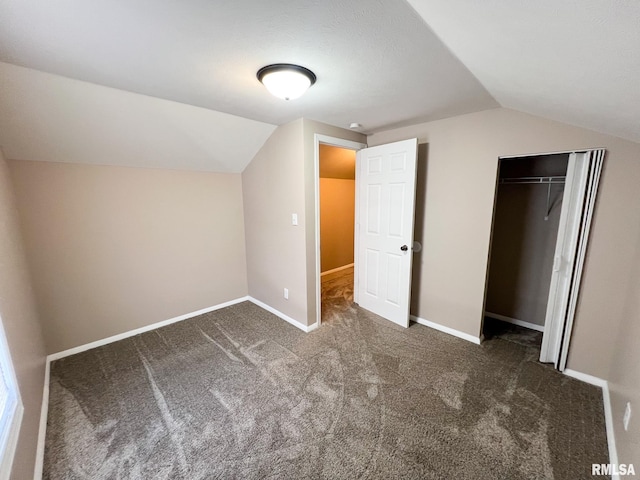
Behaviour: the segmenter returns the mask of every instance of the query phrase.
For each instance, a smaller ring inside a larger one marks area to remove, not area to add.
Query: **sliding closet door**
[[[569,350],[569,342],[571,335],[577,305],[579,289],[581,281],[591,223],[595,206],[595,201],[605,154],[604,150],[589,151],[586,154],[588,158],[588,177],[585,194],[582,217],[572,281],[570,292],[568,309],[565,322],[559,362],[556,366],[561,372],[565,369]]]
[[[557,365],[564,324],[564,320],[567,309],[581,214],[580,204],[586,187],[587,173],[586,154],[580,154],[572,153],[569,158],[558,233],[554,255],[553,268],[545,321],[545,332],[542,339],[540,361]]]
[[[570,154],[569,160],[554,259],[545,323],[545,329],[541,349],[540,362],[553,363],[560,370],[564,369],[577,301],[579,288],[596,193],[604,156],[603,150]]]

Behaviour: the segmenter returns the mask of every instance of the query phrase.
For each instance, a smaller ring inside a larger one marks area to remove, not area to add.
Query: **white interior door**
[[[357,172],[358,218],[356,227],[358,232],[357,255],[357,301],[360,306],[402,326],[408,327],[411,279],[412,257],[417,156],[417,138],[363,149],[357,152]]]
[[[554,259],[540,358],[540,362],[553,363],[556,368],[564,369],[575,311],[593,209],[595,204],[595,198],[604,156],[604,150],[599,150],[571,154],[569,160]]]

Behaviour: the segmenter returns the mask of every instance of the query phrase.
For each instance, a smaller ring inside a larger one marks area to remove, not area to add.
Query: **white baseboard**
[[[354,267],[354,263],[352,263],[346,265],[329,270],[325,271],[326,272],[321,272],[321,276],[323,276],[340,271],[353,267]]]
[[[46,358],[45,375],[37,446],[36,455],[36,461],[34,473],[34,480],[41,480],[43,472],[43,468],[48,410],[49,395],[50,365],[53,361],[127,338],[191,318],[239,303],[250,300],[249,296],[246,296],[213,306],[149,325],[73,348],[48,355]]]
[[[46,430],[48,414],[49,392],[50,368],[51,359],[47,356],[45,367],[44,383],[38,437],[36,453],[36,460],[34,474],[34,480],[41,480],[43,475],[43,467],[45,448]]]
[[[604,379],[566,368],[563,373],[568,376],[601,388],[608,388],[608,382]]]
[[[458,330],[435,323],[419,317],[412,315],[411,314],[410,319],[417,323],[434,329],[457,337],[478,345],[480,345],[482,338],[474,336]]]
[[[49,355],[47,358],[52,361],[89,350],[101,346],[153,330],[181,321],[243,302],[249,300],[249,296],[245,296],[207,308],[192,312],[142,327],[109,337],[86,344],[66,350]]]
[[[544,332],[544,326],[521,320],[494,313],[488,312],[484,312],[485,316],[505,322],[520,326],[541,332]]]
[[[592,385],[602,388],[605,420],[607,438],[609,454],[609,463],[616,465],[618,465],[618,459],[613,420],[612,410],[608,382],[604,379],[573,370],[569,369],[565,369],[563,373],[568,376]],[[619,480],[619,475],[614,474],[611,480]]]
[[[248,300],[260,307],[266,310],[284,320],[294,326],[307,333],[312,331],[319,327],[318,322],[308,326],[304,325],[300,322],[294,319],[259,300],[252,297],[248,297]]]

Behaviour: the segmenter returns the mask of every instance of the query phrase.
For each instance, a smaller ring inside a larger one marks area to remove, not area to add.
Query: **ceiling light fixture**
[[[291,64],[273,64],[261,68],[257,73],[257,78],[266,87],[269,92],[275,96],[285,100],[289,100],[297,98],[304,94],[307,89],[315,83],[316,77],[312,71],[302,66]]]

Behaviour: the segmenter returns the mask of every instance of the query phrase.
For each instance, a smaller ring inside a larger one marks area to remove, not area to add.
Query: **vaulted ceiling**
[[[640,1],[632,0],[408,0],[439,37],[502,106],[640,142]]]
[[[3,0],[0,4],[0,61],[94,84],[83,88],[94,102],[56,105],[57,90],[75,90],[59,79],[40,77],[43,115],[54,121],[65,108],[73,108],[74,122],[85,130],[83,140],[101,133],[90,129],[88,118],[104,115],[107,121],[117,121],[117,104],[128,105],[132,118],[144,120],[154,110],[170,108],[157,102],[175,102],[185,105],[183,130],[166,149],[161,165],[220,171],[241,171],[275,126],[303,116],[342,127],[358,121],[366,133],[503,106],[640,141],[640,29],[640,3],[635,0],[486,0],[322,0],[237,0],[230,2],[195,0],[156,3],[150,0],[106,0],[50,2],[39,0]],[[10,73],[13,80],[0,82],[0,143],[12,158],[43,160],[41,152],[50,149],[55,139],[32,135],[17,145],[16,134],[5,131],[27,128],[41,120],[35,112],[29,85],[15,78],[28,74],[22,71]],[[315,71],[319,81],[301,98],[288,103],[271,96],[256,79],[256,71],[264,65],[281,62],[298,63]],[[134,121],[143,138],[167,137],[173,125],[169,120],[158,131],[156,122]],[[115,150],[110,157],[132,157],[123,163],[135,165],[137,156],[153,156],[152,152]],[[205,115],[210,132],[220,128],[215,141],[210,143],[195,118]],[[230,152],[243,136],[248,147],[237,160]],[[118,99],[107,105],[96,99],[117,94],[106,87],[122,92]],[[67,129],[56,136],[72,142],[75,130]],[[149,100],[131,100],[125,92],[144,94]],[[81,147],[68,158],[90,155]],[[58,148],[59,158],[66,158],[67,152]],[[204,115],[198,108],[215,112]]]

